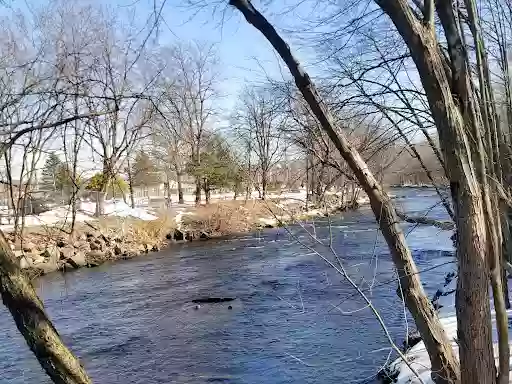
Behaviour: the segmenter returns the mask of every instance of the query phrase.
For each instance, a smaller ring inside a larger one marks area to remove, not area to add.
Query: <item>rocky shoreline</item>
[[[241,204],[227,214],[225,205],[214,210],[203,217],[194,213],[185,214],[181,213],[174,217],[145,223],[134,221],[128,224],[116,224],[125,227],[121,230],[106,230],[90,223],[76,231],[73,236],[61,232],[45,233],[26,233],[21,240],[9,232],[5,236],[19,262],[22,269],[31,279],[57,271],[65,272],[86,267],[96,267],[107,262],[124,260],[162,250],[181,243],[214,239],[220,239],[262,229],[282,226],[296,221],[325,216],[347,209],[356,209],[361,202],[348,206],[332,203],[321,207],[311,207],[307,211],[302,206],[286,213],[272,211],[253,213],[245,213],[249,210]],[[144,236],[139,235],[143,232]]]

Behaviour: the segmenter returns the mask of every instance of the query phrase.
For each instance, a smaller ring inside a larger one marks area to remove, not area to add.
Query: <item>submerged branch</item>
[[[442,230],[455,230],[455,224],[450,221],[442,221],[433,219],[423,216],[410,216],[403,212],[397,211],[397,216],[401,219],[409,223],[418,224],[431,225],[438,228]]]

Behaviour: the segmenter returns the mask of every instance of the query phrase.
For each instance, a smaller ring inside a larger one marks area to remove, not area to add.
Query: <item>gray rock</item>
[[[30,264],[28,260],[26,259],[28,258],[22,257],[20,260],[20,268],[22,269],[26,269],[30,267]]]
[[[17,258],[21,258],[24,254],[25,253],[21,250],[14,250],[13,252],[15,257]]]
[[[114,253],[114,255],[118,256],[122,254],[123,253],[121,248],[120,246],[116,244],[113,249]]]
[[[91,239],[95,239],[96,237],[96,235],[90,232],[86,232],[85,235],[86,239],[91,240]]]
[[[60,251],[60,258],[63,259],[67,259],[72,257],[75,253],[75,248],[68,246],[67,247],[61,248]]]
[[[34,268],[39,270],[43,273],[41,274],[45,274],[59,270],[59,268],[57,262],[53,261],[48,261],[50,262],[39,263],[41,264],[34,265]]]
[[[60,249],[56,246],[51,246],[44,249],[46,250],[40,255],[48,259],[53,262],[57,263],[57,262],[60,258]]]
[[[65,241],[62,239],[58,239],[56,242],[57,247],[62,248],[66,246],[67,245]]]
[[[81,241],[75,244],[75,248],[82,251],[87,252],[91,250],[90,247],[90,243],[86,241]]]
[[[80,267],[83,267],[87,265],[86,256],[84,252],[81,252],[79,251],[70,258],[74,263]]]
[[[36,247],[33,243],[29,242],[27,242],[23,244],[23,251],[27,253],[29,253],[33,252],[36,248]]]
[[[94,241],[89,243],[90,249],[93,251],[102,251],[104,247],[103,248],[103,243],[99,240],[98,239]]]
[[[32,262],[34,265],[38,264],[45,263],[46,260],[45,257],[41,256],[35,256],[32,258]]]
[[[106,257],[105,252],[97,250],[93,251],[90,251],[85,254],[85,258],[87,266],[91,267],[98,266],[102,264],[106,261]]]
[[[173,240],[174,239],[176,241],[183,241],[185,236],[183,232],[178,229],[177,228],[174,232]]]

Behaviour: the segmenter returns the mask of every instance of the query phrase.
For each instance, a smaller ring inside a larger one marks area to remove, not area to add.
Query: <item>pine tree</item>
[[[140,150],[137,154],[134,162],[131,167],[131,173],[132,181],[133,185],[138,186],[147,186],[157,184],[161,182],[160,174],[160,170],[150,156],[144,152]]]
[[[41,185],[43,190],[52,191],[57,191],[63,187],[59,188],[59,184],[60,175],[64,166],[58,155],[52,152],[47,158],[42,172]]]

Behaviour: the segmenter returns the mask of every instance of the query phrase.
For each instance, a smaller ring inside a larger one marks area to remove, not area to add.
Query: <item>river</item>
[[[378,383],[374,376],[390,354],[389,345],[375,317],[350,285],[310,249],[298,244],[294,237],[334,261],[328,249],[315,243],[305,231],[316,231],[318,238],[329,239],[328,221],[323,219],[312,225],[290,227],[293,237],[283,227],[228,240],[189,243],[148,256],[68,273],[48,275],[37,281],[37,288],[51,317],[66,343],[80,358],[95,383],[123,384],[178,383]],[[395,291],[394,270],[386,247],[376,230],[376,224],[369,207],[363,207],[357,211],[345,213],[331,222],[333,246],[354,280],[363,286],[382,316],[396,342],[401,345],[408,326],[413,328]],[[443,284],[445,274],[455,269],[449,232],[426,226],[405,225],[404,229],[415,258],[427,291],[431,295]],[[0,384],[50,383],[18,332],[7,310],[0,307]],[[410,213],[430,212],[429,216],[445,219],[446,215],[440,207],[434,194],[429,189],[404,189],[393,191],[398,196],[397,203]],[[203,296],[237,297],[232,303],[202,304],[198,310],[190,301]],[[447,305],[441,312],[449,313],[452,309]]]

